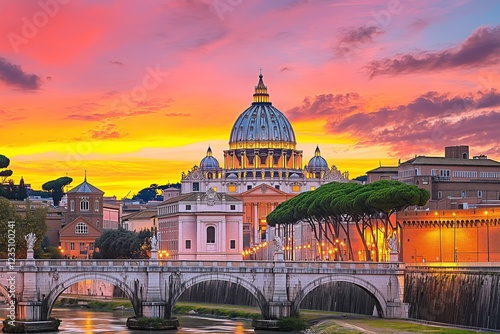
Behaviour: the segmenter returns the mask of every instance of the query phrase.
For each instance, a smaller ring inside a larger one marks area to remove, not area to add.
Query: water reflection
[[[209,318],[198,316],[186,316],[182,315],[178,316],[181,327],[177,330],[161,331],[156,332],[152,331],[144,331],[130,330],[126,328],[126,322],[127,318],[133,316],[133,312],[129,311],[95,312],[84,309],[52,309],[51,316],[62,320],[60,327],[60,332],[52,332],[49,334],[78,333],[90,334],[99,333],[134,334],[157,333],[170,333],[174,334],[193,333],[230,333],[234,334],[255,333],[260,333],[271,334],[280,332],[262,331],[255,331],[251,326],[251,322],[246,320],[234,320]],[[1,308],[0,313],[0,318],[3,320],[7,314],[5,308]]]

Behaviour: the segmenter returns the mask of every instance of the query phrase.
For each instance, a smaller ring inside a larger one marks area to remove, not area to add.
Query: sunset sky
[[[355,177],[380,165],[394,165],[415,155],[444,155],[444,145],[470,145],[472,155],[485,154],[500,161],[500,1],[360,0],[328,1],[302,0],[184,0],[154,1],[0,0],[0,153],[10,158],[15,183],[22,177],[37,190],[44,182],[67,175],[73,178],[73,187],[80,183],[86,169],[89,182],[103,190],[106,196],[133,194],[153,183],[179,182],[181,174],[200,162],[210,144],[216,158],[222,163],[222,150],[227,149],[231,128],[238,115],[251,104],[253,91],[261,68],[273,105],[282,111],[292,123],[297,139],[297,149],[303,150],[305,163],[311,158],[317,144],[328,162]]]

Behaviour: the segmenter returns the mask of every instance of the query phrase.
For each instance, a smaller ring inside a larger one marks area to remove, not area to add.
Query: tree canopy
[[[102,259],[147,259],[150,255],[150,238],[154,235],[152,231],[148,229],[137,232],[123,229],[114,229],[112,230],[105,230],[97,240],[96,238],[95,245],[96,250],[93,254],[93,258]]]
[[[58,206],[60,201],[62,198],[64,194],[64,187],[69,184],[74,180],[70,177],[64,176],[66,177],[61,177],[57,179],[49,181],[43,184],[42,187],[43,190],[49,191],[53,199],[55,207],[56,206]]]
[[[394,212],[406,209],[411,206],[423,206],[430,199],[430,193],[426,190],[397,181],[389,180],[383,180],[365,185],[357,183],[339,183],[333,182],[322,186],[315,190],[302,193],[280,204],[267,217],[268,224],[272,226],[283,226],[296,224],[302,222],[310,225],[316,239],[320,242],[327,242],[333,245],[338,244],[338,240],[341,235],[347,241],[347,257],[353,258],[352,248],[350,244],[351,234],[351,225],[355,228],[363,243],[368,259],[372,259],[368,241],[376,241],[376,231],[381,232],[385,241],[391,232],[397,230],[397,226],[392,225],[390,218]],[[375,243],[374,254],[378,254],[378,247],[385,247],[385,244],[379,245]]]
[[[13,171],[9,169],[4,169],[8,167],[10,163],[10,159],[5,156],[1,154],[0,155],[0,185],[4,183],[7,178],[8,177],[12,176],[13,172]]]
[[[8,245],[8,236],[14,234],[15,234],[15,250],[16,258],[21,259],[26,257],[27,247],[26,241],[24,237],[31,232],[35,233],[37,239],[33,248],[35,249],[39,248],[43,240],[47,230],[46,218],[47,210],[43,208],[32,208],[28,200],[26,203],[26,209],[22,212],[17,212],[15,208],[6,198],[0,197],[0,245]],[[7,254],[6,255],[7,246],[3,249],[0,249],[0,258],[6,258]],[[8,221],[13,221],[14,224],[9,225]]]

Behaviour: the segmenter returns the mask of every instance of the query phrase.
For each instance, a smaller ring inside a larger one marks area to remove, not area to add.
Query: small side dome
[[[200,169],[203,171],[214,171],[220,169],[219,163],[217,159],[213,157],[211,148],[209,147],[207,151],[207,155],[201,160],[200,165]]]
[[[308,164],[307,167],[310,172],[316,172],[328,170],[328,164],[326,160],[322,157],[318,145],[315,151],[315,156],[310,159]]]
[[[238,179],[237,175],[233,173],[232,173],[228,175],[227,179]]]
[[[289,178],[292,179],[296,179],[301,177],[296,173],[292,173]]]

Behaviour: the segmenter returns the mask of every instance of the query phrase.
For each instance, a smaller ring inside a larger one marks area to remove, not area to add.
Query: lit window
[[[228,192],[232,193],[236,192],[236,185],[229,185],[228,188]]]
[[[300,192],[300,186],[298,185],[292,185],[292,192]]]
[[[313,191],[317,188],[315,186],[311,186],[310,189],[312,191]]]
[[[99,200],[95,200],[95,207],[94,205],[95,209],[96,212],[99,211]]]
[[[213,226],[209,226],[206,231],[207,243],[215,243],[215,227]]]
[[[75,233],[78,234],[88,234],[88,227],[85,223],[81,222],[75,226]]]

